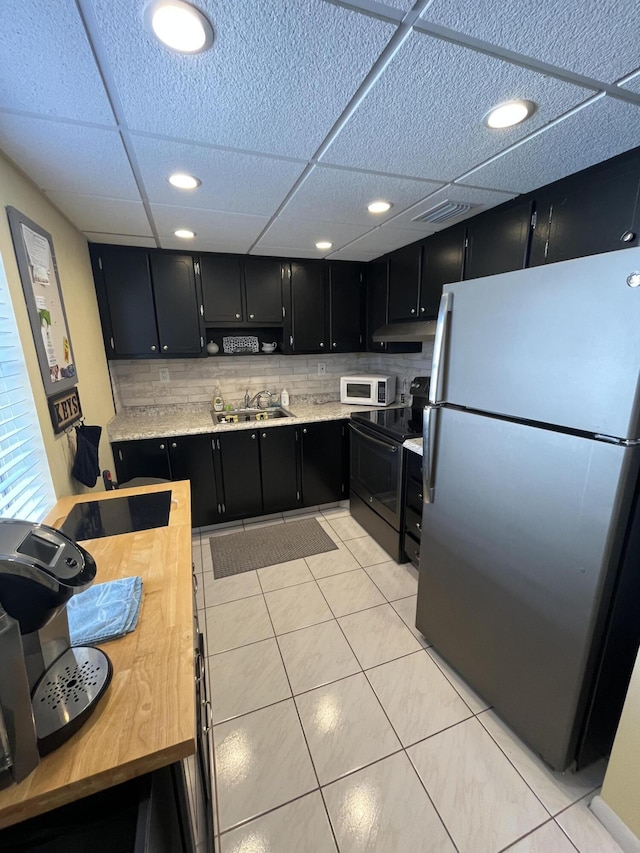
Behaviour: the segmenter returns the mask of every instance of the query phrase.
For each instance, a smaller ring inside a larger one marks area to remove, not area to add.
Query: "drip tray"
[[[163,491],[125,497],[116,497],[109,499],[75,504],[61,528],[62,532],[76,541],[99,538],[133,532],[168,525],[171,505],[171,489]]]

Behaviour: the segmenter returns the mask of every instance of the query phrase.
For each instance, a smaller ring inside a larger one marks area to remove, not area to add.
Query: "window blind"
[[[40,521],[56,501],[34,401],[32,394],[7,283],[4,267],[0,257],[0,517]]]

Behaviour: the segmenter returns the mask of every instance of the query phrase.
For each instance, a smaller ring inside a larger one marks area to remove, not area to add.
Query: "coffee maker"
[[[65,742],[86,720],[107,688],[112,676],[112,665],[103,651],[92,647],[71,647],[70,642],[66,605],[70,598],[90,586],[96,576],[96,564],[89,553],[65,534],[53,528],[25,521],[0,519],[0,788],[22,781],[39,763],[40,758]]]

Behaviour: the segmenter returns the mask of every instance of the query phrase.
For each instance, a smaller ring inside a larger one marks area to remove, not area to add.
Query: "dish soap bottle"
[[[282,407],[288,407],[290,401],[288,389],[284,388],[281,393],[280,398],[280,403]]]
[[[222,412],[224,408],[224,401],[222,395],[221,389],[219,384],[217,384],[214,392],[213,403],[213,408],[215,412]]]

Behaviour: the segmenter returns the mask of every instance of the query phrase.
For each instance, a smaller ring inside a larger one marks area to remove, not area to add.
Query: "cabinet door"
[[[555,183],[532,194],[536,201],[537,221],[532,241],[530,265],[535,266],[611,251],[638,245],[639,216],[638,195],[640,180],[640,154],[633,151],[633,156],[625,155]]]
[[[110,246],[97,246],[92,249],[96,279],[102,313],[107,312],[109,317],[102,317],[108,357],[156,356],[159,351],[159,345],[147,251],[137,248]]]
[[[467,245],[464,275],[465,280],[521,269],[527,265],[529,241],[531,231],[532,201],[527,199],[507,203],[467,220]]]
[[[253,257],[246,257],[244,263],[246,302],[246,319],[248,323],[274,324],[278,325],[283,323],[282,274],[282,269],[280,261],[269,258]]]
[[[459,225],[455,225],[426,239],[423,245],[423,257],[421,275],[420,302],[420,319],[434,319],[437,315],[443,285],[448,283],[462,281],[466,227],[464,223]]]
[[[200,527],[215,523],[219,520],[217,509],[218,502],[213,465],[212,435],[191,435],[171,438],[167,439],[172,480],[189,480],[191,485],[191,515],[193,527]]]
[[[330,312],[331,352],[356,352],[362,349],[363,283],[363,268],[361,264],[346,262],[329,262],[330,295]]]
[[[344,421],[328,421],[326,422],[311,423],[299,428],[301,436],[301,474],[302,502],[304,506],[309,506],[341,500],[345,497],[348,474],[346,470],[346,431]]]
[[[297,478],[296,427],[283,427],[260,430],[260,445],[263,509],[264,513],[278,512],[296,508],[299,504]]]
[[[218,438],[222,484],[221,501],[225,518],[229,520],[260,515],[262,511],[262,501],[259,448],[259,430],[238,431],[223,435]]]
[[[161,354],[167,356],[200,355],[203,348],[203,342],[200,321],[200,307],[198,298],[192,256],[158,252],[151,252],[150,261]]]
[[[374,343],[372,336],[375,331],[382,326],[387,324],[388,282],[388,260],[378,260],[370,262],[367,266],[367,350],[374,352],[385,352],[388,346],[383,342]]]
[[[135,477],[149,477],[170,480],[171,476],[166,438],[149,439],[114,442],[112,447],[116,471],[116,478],[119,484],[124,484]]]
[[[240,324],[243,320],[243,313],[240,257],[231,255],[210,255],[200,255],[199,262],[203,294],[204,312],[205,322],[219,324]]]
[[[329,352],[327,333],[327,302],[326,267],[322,261],[291,262],[291,287],[293,352]]]
[[[418,315],[418,309],[420,278],[421,252],[422,247],[420,243],[415,243],[391,253],[389,257],[389,295],[388,310],[389,322],[411,319],[416,319]]]

